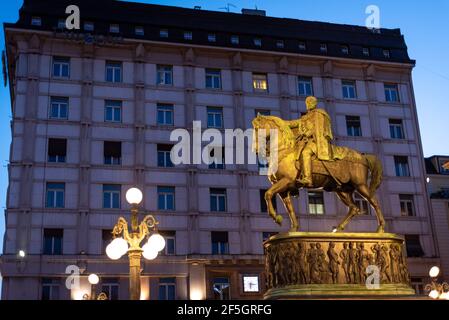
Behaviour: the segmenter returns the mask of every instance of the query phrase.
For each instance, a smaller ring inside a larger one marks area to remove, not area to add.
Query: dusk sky
[[[417,103],[421,133],[425,156],[430,156],[435,154],[449,155],[449,146],[447,142],[448,132],[449,106],[448,99],[444,95],[449,93],[449,61],[448,57],[449,47],[448,34],[449,30],[447,15],[449,11],[449,1],[445,0],[422,1],[392,0],[348,0],[342,1],[320,0],[284,0],[280,1],[266,0],[249,1],[227,0],[220,1],[214,0],[206,0],[186,1],[175,0],[171,1],[138,1],[140,2],[170,5],[192,8],[197,5],[208,10],[224,11],[224,7],[230,2],[229,9],[233,12],[240,12],[241,8],[256,8],[266,10],[268,16],[283,17],[348,24],[364,25],[366,17],[365,8],[369,5],[377,5],[380,9],[381,27],[388,28],[400,28],[405,37],[411,58],[418,61],[413,73],[414,86]],[[0,146],[0,205],[5,208],[5,203],[7,187],[7,166],[9,157],[11,109],[9,95],[9,88],[2,85],[0,89],[0,133],[2,138]],[[21,0],[0,1],[0,22],[16,22],[18,15],[18,11],[22,4]],[[0,218],[0,244],[2,240],[4,229],[4,214]],[[1,49],[5,47],[3,28],[0,29]]]

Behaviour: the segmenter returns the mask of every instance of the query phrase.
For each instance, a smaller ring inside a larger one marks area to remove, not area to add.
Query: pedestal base
[[[404,297],[414,295],[414,291],[411,287],[406,261],[403,252],[404,238],[398,235],[386,233],[313,233],[295,232],[273,236],[264,243],[266,259],[265,263],[268,289],[264,296],[265,299],[331,298],[347,298],[351,297],[370,298]]]

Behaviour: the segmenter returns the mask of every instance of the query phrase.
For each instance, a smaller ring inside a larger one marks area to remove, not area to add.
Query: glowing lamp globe
[[[109,258],[113,260],[117,260],[121,258],[127,251],[128,249],[128,245],[126,241],[122,238],[115,238],[106,248],[106,253]]]
[[[143,250],[142,254],[145,259],[149,260],[153,260],[157,257],[158,253],[158,251],[147,242],[142,248]]]
[[[429,297],[433,299],[438,299],[439,297],[439,292],[437,290],[433,290],[429,293]]]
[[[164,249],[165,245],[165,239],[160,234],[156,233],[152,234],[148,240],[148,244],[157,251],[160,251]]]
[[[439,275],[440,271],[439,267],[435,266],[434,266],[430,269],[429,274],[429,276],[433,278],[435,278]]]
[[[449,292],[445,292],[441,293],[441,294],[439,298],[445,300],[449,300]]]
[[[141,191],[137,188],[130,188],[126,193],[126,199],[128,203],[133,205],[137,205],[142,201],[143,197],[143,195]]]
[[[90,284],[95,285],[99,283],[99,279],[98,275],[94,274],[90,274],[88,277],[88,280]]]

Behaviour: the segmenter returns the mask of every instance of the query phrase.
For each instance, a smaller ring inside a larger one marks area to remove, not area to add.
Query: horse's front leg
[[[290,194],[287,192],[281,195],[281,197],[285,207],[289,215],[291,223],[291,226],[289,232],[295,232],[299,230],[299,226],[297,216],[296,216],[294,208]]]
[[[275,183],[266,191],[265,195],[265,199],[267,206],[268,212],[270,216],[277,224],[281,225],[283,220],[282,216],[277,214],[272,202],[274,196],[279,193],[285,191],[287,187],[290,182],[288,179],[284,178]]]

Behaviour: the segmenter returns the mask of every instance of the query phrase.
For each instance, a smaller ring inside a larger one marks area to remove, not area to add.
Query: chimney
[[[246,9],[244,8],[241,10],[242,14],[247,15],[265,16],[266,16],[266,12],[265,10],[251,9]]]

